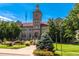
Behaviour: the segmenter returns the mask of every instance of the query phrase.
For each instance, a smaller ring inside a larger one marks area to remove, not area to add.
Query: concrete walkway
[[[18,49],[0,49],[0,56],[33,56],[33,52],[36,48],[36,46],[34,45],[29,46],[24,48]]]

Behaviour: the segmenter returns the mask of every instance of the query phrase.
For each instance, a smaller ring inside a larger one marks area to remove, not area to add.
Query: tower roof
[[[36,8],[36,10],[39,10],[39,5],[37,3]]]
[[[41,13],[40,9],[39,8],[39,4],[36,5],[36,10],[33,12],[40,12]]]

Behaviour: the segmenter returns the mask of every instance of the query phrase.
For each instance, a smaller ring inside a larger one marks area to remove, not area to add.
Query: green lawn
[[[79,45],[77,44],[78,45],[68,44],[62,44],[62,52],[63,56],[79,56]],[[57,48],[56,53],[61,54],[61,44],[57,44]],[[56,48],[56,44],[54,44],[55,49]]]
[[[5,45],[0,44],[0,48],[12,49],[17,49],[26,47],[26,45],[15,45],[11,46]]]

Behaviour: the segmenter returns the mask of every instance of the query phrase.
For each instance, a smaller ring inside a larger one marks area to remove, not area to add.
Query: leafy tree
[[[71,42],[74,38],[75,40],[75,35],[76,35],[75,31],[78,30],[79,30],[79,4],[75,4],[74,8],[71,10],[69,14],[66,18],[63,24],[64,32],[64,36],[63,36],[66,41],[69,42]]]
[[[74,38],[74,34],[75,34],[73,30],[72,22],[67,20],[63,22],[63,26],[64,30],[63,29],[64,33],[63,34],[64,42],[69,43],[70,43],[70,41]]]
[[[61,26],[59,25],[61,25],[63,21],[62,18],[59,17],[55,19],[49,19],[48,21],[48,25],[49,29],[48,27],[49,31],[49,34],[53,41],[56,42],[57,39],[57,42],[60,42],[60,36]]]
[[[2,41],[6,38],[7,39],[13,40],[17,38],[19,35],[21,30],[20,26],[17,25],[17,23],[13,22],[0,21],[0,38]]]
[[[49,19],[48,22],[48,26],[49,32],[48,33],[50,37],[51,37],[54,42],[55,42],[55,33],[56,35],[55,31],[56,31],[55,25],[53,21],[53,19]]]
[[[62,25],[63,19],[59,17],[54,20],[56,31],[55,29],[56,34],[55,35],[57,38],[57,42],[60,42],[60,33],[62,36],[61,32],[63,32]]]

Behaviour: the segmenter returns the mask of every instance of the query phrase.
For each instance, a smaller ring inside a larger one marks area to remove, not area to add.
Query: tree
[[[55,42],[55,33],[56,35],[55,31],[56,31],[55,25],[53,21],[53,19],[49,19],[48,22],[48,26],[49,32],[48,33],[50,37],[51,37],[54,42]]]
[[[59,17],[54,20],[55,26],[55,30],[56,34],[55,35],[57,38],[57,42],[60,42],[60,35],[63,30],[61,24],[62,26],[63,19]],[[62,31],[61,32],[61,30],[62,30]]]
[[[75,31],[78,30],[79,30],[79,4],[75,4],[74,8],[70,11],[69,15],[65,18],[65,20],[63,24],[64,32],[64,36],[63,36],[65,40],[67,40],[69,42],[73,40],[74,38],[75,40],[75,35],[76,35]]]
[[[8,37],[13,40],[18,38],[19,37],[18,33],[19,35],[21,31],[21,28],[16,24],[18,23],[14,23],[12,22],[9,27],[8,30]]]
[[[20,26],[17,25],[17,23],[13,22],[0,21],[0,38],[2,41],[6,38],[7,39],[13,40],[17,38],[19,35],[21,30]]]
[[[55,19],[49,19],[48,21],[48,25],[49,29],[48,27],[49,31],[49,34],[53,41],[56,42],[57,39],[57,42],[60,42],[60,35],[61,25],[60,27],[61,23],[62,25],[63,19],[59,17]]]
[[[64,42],[69,43],[70,43],[70,42],[74,37],[75,31],[73,31],[73,29],[72,22],[68,20],[65,20],[63,23],[63,27],[64,29],[63,32],[64,30],[63,35],[64,40],[63,38]]]
[[[49,51],[53,51],[54,48],[52,39],[50,39],[49,35],[47,33],[43,33],[41,36],[41,37],[40,41],[39,39],[36,45],[37,49],[45,50],[43,49],[45,49]]]

